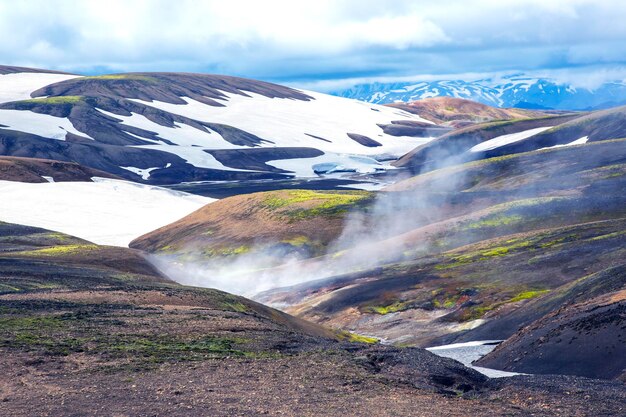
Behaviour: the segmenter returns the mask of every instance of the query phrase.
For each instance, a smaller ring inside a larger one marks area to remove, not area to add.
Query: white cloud
[[[626,3],[618,0],[420,0],[290,0],[194,0],[55,0],[0,0],[0,55],[7,64],[36,66],[81,71],[105,68],[116,70],[165,70],[210,71],[273,79],[342,78],[356,74],[403,75],[421,72],[481,72],[585,65],[598,61],[608,64],[624,64],[626,44]]]
[[[516,74],[520,71],[499,71],[497,72],[475,72],[457,73],[415,74],[400,76],[385,76],[359,77],[328,80],[320,80],[286,83],[292,87],[315,91],[326,92],[340,91],[360,84],[383,83],[412,83],[424,81],[459,80],[471,81],[484,80],[490,80],[495,84],[505,81],[504,77]],[[571,68],[535,70],[524,72],[526,76],[553,80],[557,83],[570,85],[577,87],[592,89],[599,87],[604,83],[613,81],[626,82],[626,66],[614,66],[610,67],[594,66]]]

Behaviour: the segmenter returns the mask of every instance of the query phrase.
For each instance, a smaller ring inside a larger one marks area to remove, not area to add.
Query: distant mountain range
[[[432,97],[445,96],[468,99],[496,107],[511,107],[531,109],[582,110],[593,110],[609,108],[626,103],[626,85],[624,81],[607,82],[594,89],[582,88],[548,79],[532,77],[520,74],[497,78],[491,78],[473,81],[450,80],[360,84],[348,89],[334,92],[331,94],[378,104],[384,104],[398,102],[408,102]]]

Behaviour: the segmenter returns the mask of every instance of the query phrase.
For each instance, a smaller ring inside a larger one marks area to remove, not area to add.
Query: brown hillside
[[[86,167],[73,162],[68,162],[33,158],[11,157],[2,156],[0,159],[0,180],[25,182],[32,183],[37,183],[48,182],[43,176],[52,177],[55,182],[82,181],[91,182],[91,177],[116,178],[120,178],[111,174],[98,170]]]
[[[433,97],[407,103],[399,103],[389,104],[389,106],[401,109],[411,113],[417,114],[424,118],[436,123],[455,126],[455,127],[465,125],[469,123],[479,123],[497,120],[507,120],[542,117],[548,115],[543,112],[530,110],[511,108],[497,108],[473,101],[465,99],[450,97]]]

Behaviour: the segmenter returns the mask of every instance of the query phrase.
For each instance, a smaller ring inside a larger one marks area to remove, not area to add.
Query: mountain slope
[[[535,118],[548,116],[548,114],[538,111],[510,108],[507,109],[489,106],[478,102],[454,97],[432,97],[406,103],[397,103],[389,104],[388,106],[401,109],[410,113],[417,114],[426,119],[438,124],[444,124],[456,127],[460,127],[471,124],[499,120],[507,120],[516,119]]]
[[[462,80],[445,80],[387,83],[360,84],[348,89],[332,93],[339,96],[357,99],[368,102],[382,104],[398,102],[409,102],[428,98],[445,96],[466,99],[492,106],[510,108],[514,107],[538,110],[552,109],[565,110],[591,110],[607,108],[626,104],[626,85],[623,81],[607,82],[593,89],[577,87],[551,79],[527,76],[522,73],[495,78],[491,78],[468,81]]]
[[[117,178],[110,174],[73,163],[50,160],[31,158],[9,157],[0,157],[0,181],[13,181],[33,183],[77,181],[91,182],[93,177],[108,178]]]
[[[626,145],[624,140],[594,142],[574,147],[563,147],[477,161],[434,171],[398,183],[357,209],[368,214],[347,247],[330,243],[322,256],[255,273],[255,277],[273,278],[279,284],[281,275],[297,277],[302,284],[268,291],[257,296],[260,301],[280,306],[293,314],[321,323],[381,337],[390,342],[425,346],[436,343],[507,338],[517,330],[575,300],[580,291],[566,290],[570,284],[589,275],[620,265],[625,254],[623,185]],[[251,206],[232,205],[222,220],[233,227],[243,222],[246,213],[261,209],[263,197],[260,193]],[[343,214],[335,236],[350,237],[355,214]],[[310,220],[319,225],[299,232],[302,236],[332,224],[323,218]],[[540,308],[532,302],[562,293],[567,295]],[[202,246],[212,245],[212,236],[207,235]],[[597,296],[616,290],[606,286]],[[245,283],[245,276],[233,275],[230,280],[240,279]],[[158,232],[150,237],[158,240]]]
[[[617,284],[614,291],[607,291],[595,297],[588,296],[582,301],[575,303],[571,301],[560,308],[554,310],[522,329],[495,349],[495,351],[478,361],[480,365],[506,370],[513,370],[530,373],[552,374],[556,373],[578,375],[594,378],[619,378],[623,380],[626,375],[626,341],[624,337],[626,302],[626,272],[623,265],[599,274],[604,278],[613,278],[612,281],[621,280],[621,285]]]
[[[13,416],[87,414],[99,413],[129,415],[162,414],[177,416],[196,414],[221,416],[240,415],[342,415],[348,409],[351,415],[461,415],[468,412],[485,416],[538,414],[547,415],[595,413],[617,413],[625,397],[621,385],[575,378],[549,377],[494,382],[454,361],[421,350],[338,342],[334,333],[246,299],[215,290],[179,286],[163,278],[135,251],[122,248],[101,247],[69,236],[40,229],[0,223],[0,361],[5,374],[0,384],[2,412]],[[586,397],[556,395],[562,390],[584,389]],[[549,401],[558,411],[545,408],[542,404]],[[493,402],[495,395],[503,401]]]
[[[175,222],[138,238],[131,243],[131,247],[152,252],[192,252],[200,250],[208,256],[215,256],[242,253],[255,247],[269,249],[274,245],[300,251],[311,255],[320,254],[325,247],[336,238],[342,227],[343,218],[348,210],[363,206],[370,202],[372,194],[364,191],[336,191],[320,192],[304,190],[283,190],[270,192],[250,194],[232,197],[210,204]]]
[[[87,77],[29,72],[0,75],[0,81],[5,77],[20,77],[21,88],[0,101],[0,155],[33,157],[75,162],[135,181],[161,184],[205,180],[288,178],[294,176],[313,176],[339,165],[345,170],[371,172],[389,168],[376,160],[396,157],[427,141],[424,131],[387,132],[382,128],[395,122],[411,122],[432,125],[418,116],[398,110],[311,92],[307,92],[264,82],[225,76],[177,73],[131,73]],[[361,160],[348,159],[344,154],[373,157]],[[226,155],[234,151],[246,156],[237,160]],[[57,76],[46,83],[42,80]]]
[[[408,169],[413,173],[424,172],[469,161],[497,157],[530,151],[626,137],[626,106],[585,114],[575,114],[545,117],[534,119],[494,122],[476,125],[451,132],[417,148],[400,158],[394,165]]]

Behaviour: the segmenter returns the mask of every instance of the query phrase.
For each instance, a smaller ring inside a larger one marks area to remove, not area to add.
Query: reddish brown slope
[[[479,123],[496,120],[506,120],[530,118],[535,118],[548,115],[542,112],[522,109],[508,108],[497,108],[469,100],[451,97],[434,97],[406,103],[398,103],[390,104],[389,106],[401,109],[411,113],[418,114],[422,117],[438,124],[450,124],[455,126],[470,123]]]
[[[40,183],[48,181],[43,177],[52,177],[55,182],[80,181],[85,181],[90,182],[92,177],[115,178],[120,178],[111,174],[98,170],[86,167],[73,162],[65,162],[61,161],[32,158],[12,157],[1,156],[0,159],[0,180],[25,182],[32,183]]]

